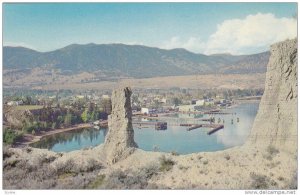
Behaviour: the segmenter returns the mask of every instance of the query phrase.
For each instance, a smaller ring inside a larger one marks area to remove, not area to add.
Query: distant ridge
[[[103,71],[120,74],[127,77],[142,78],[162,76],[176,76],[181,75],[204,74],[220,73],[229,74],[262,73],[266,72],[266,67],[270,54],[269,52],[265,52],[251,55],[243,55],[237,56],[229,54],[219,54],[211,55],[197,54],[181,48],[168,50],[138,45],[112,44],[98,44],[91,43],[83,45],[75,44],[69,45],[63,48],[48,52],[40,52],[23,47],[13,47],[7,46],[3,47],[3,70],[18,69],[30,69],[38,67],[53,69],[57,69],[73,74],[81,72],[86,72]]]

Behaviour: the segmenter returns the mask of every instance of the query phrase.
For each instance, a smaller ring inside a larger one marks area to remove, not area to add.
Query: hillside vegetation
[[[184,76],[195,75],[199,75],[199,78],[206,75],[251,75],[264,74],[266,71],[266,65],[270,56],[269,52],[250,55],[242,55],[236,56],[228,54],[202,55],[190,52],[184,49],[177,49],[167,50],[137,45],[111,44],[91,44],[81,45],[73,44],[58,50],[47,52],[40,52],[21,47],[3,47],[3,84],[5,88],[18,87],[23,87],[35,88],[33,87],[65,86],[62,88],[73,88],[74,84],[85,86],[92,83],[96,84],[107,85],[107,83],[115,83],[122,79],[138,79],[177,76]],[[222,83],[222,85],[230,85],[230,81]],[[185,87],[194,87],[186,85]],[[262,81],[259,85],[263,85]]]
[[[138,78],[164,76],[187,75],[193,74],[230,73],[261,73],[266,72],[266,66],[270,53],[266,52],[258,54],[234,56],[229,54],[207,55],[193,53],[183,49],[177,49],[167,50],[137,45],[109,44],[92,44],[80,45],[74,44],[63,48],[49,52],[39,52],[29,49],[21,47],[3,47],[3,54],[4,62],[3,64],[4,70],[21,69],[30,69],[38,67],[58,69],[64,74],[72,74],[80,72],[92,72],[96,71],[100,74],[111,75],[119,75]]]

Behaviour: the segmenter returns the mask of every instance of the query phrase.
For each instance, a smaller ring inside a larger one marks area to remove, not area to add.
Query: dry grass
[[[97,174],[102,168],[102,164],[92,159],[87,159],[87,162],[80,165],[76,164],[74,160],[58,161],[57,159],[57,155],[52,155],[44,153],[41,153],[37,155],[31,155],[33,149],[29,148],[24,148],[22,151],[30,156],[27,158],[22,158],[11,150],[5,148],[3,152],[3,187],[7,189],[85,189],[91,182],[96,181],[92,186],[95,186],[99,184]]]
[[[35,110],[43,108],[43,106],[39,105],[19,105],[21,106],[16,106],[16,110],[22,110],[20,111],[29,110]]]
[[[257,88],[264,88],[265,74],[258,73],[256,74],[237,74],[211,75],[213,74],[205,75],[173,76],[138,79],[129,79],[121,80],[122,83],[126,83],[134,88],[168,88],[177,87],[200,88],[205,89],[209,88],[228,89],[234,89]],[[69,89],[76,90],[83,89],[81,90],[90,89],[97,90],[110,89],[117,86],[118,82],[106,81],[87,83],[81,83],[76,80],[70,78],[59,80],[54,83],[42,84],[44,83],[38,84],[39,80],[35,81],[31,81],[25,82],[25,85],[29,85],[33,82],[36,83],[34,89],[44,89],[48,90],[61,89]]]
[[[108,175],[103,183],[101,183],[102,187],[100,188],[109,189],[155,189],[157,188],[156,184],[152,184],[148,182],[153,176],[158,174],[159,170],[159,167],[155,165],[149,165],[151,166],[144,167],[140,169],[136,170],[127,170],[123,171],[118,169],[119,170],[115,170],[110,174]]]

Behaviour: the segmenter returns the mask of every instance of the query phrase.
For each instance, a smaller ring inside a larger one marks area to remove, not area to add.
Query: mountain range
[[[265,73],[268,60],[270,56],[269,51],[257,54],[245,55],[216,54],[212,55],[197,54],[181,48],[168,50],[138,45],[112,44],[95,44],[94,43],[81,45],[77,44],[73,44],[60,49],[48,52],[40,52],[23,47],[15,47],[7,46],[3,47],[3,70],[9,73],[14,72],[29,72],[34,69],[38,68],[46,70],[58,70],[59,74],[66,75],[72,75],[79,74],[83,72],[91,73],[95,73],[107,76],[118,76],[138,78],[147,78],[165,76],[193,75],[197,74],[201,75],[206,74],[237,74],[260,73]]]

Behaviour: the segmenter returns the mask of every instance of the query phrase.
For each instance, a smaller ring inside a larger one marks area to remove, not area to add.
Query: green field
[[[16,106],[16,109],[19,110],[34,110],[43,108],[43,106],[39,105],[22,105],[20,106]]]

